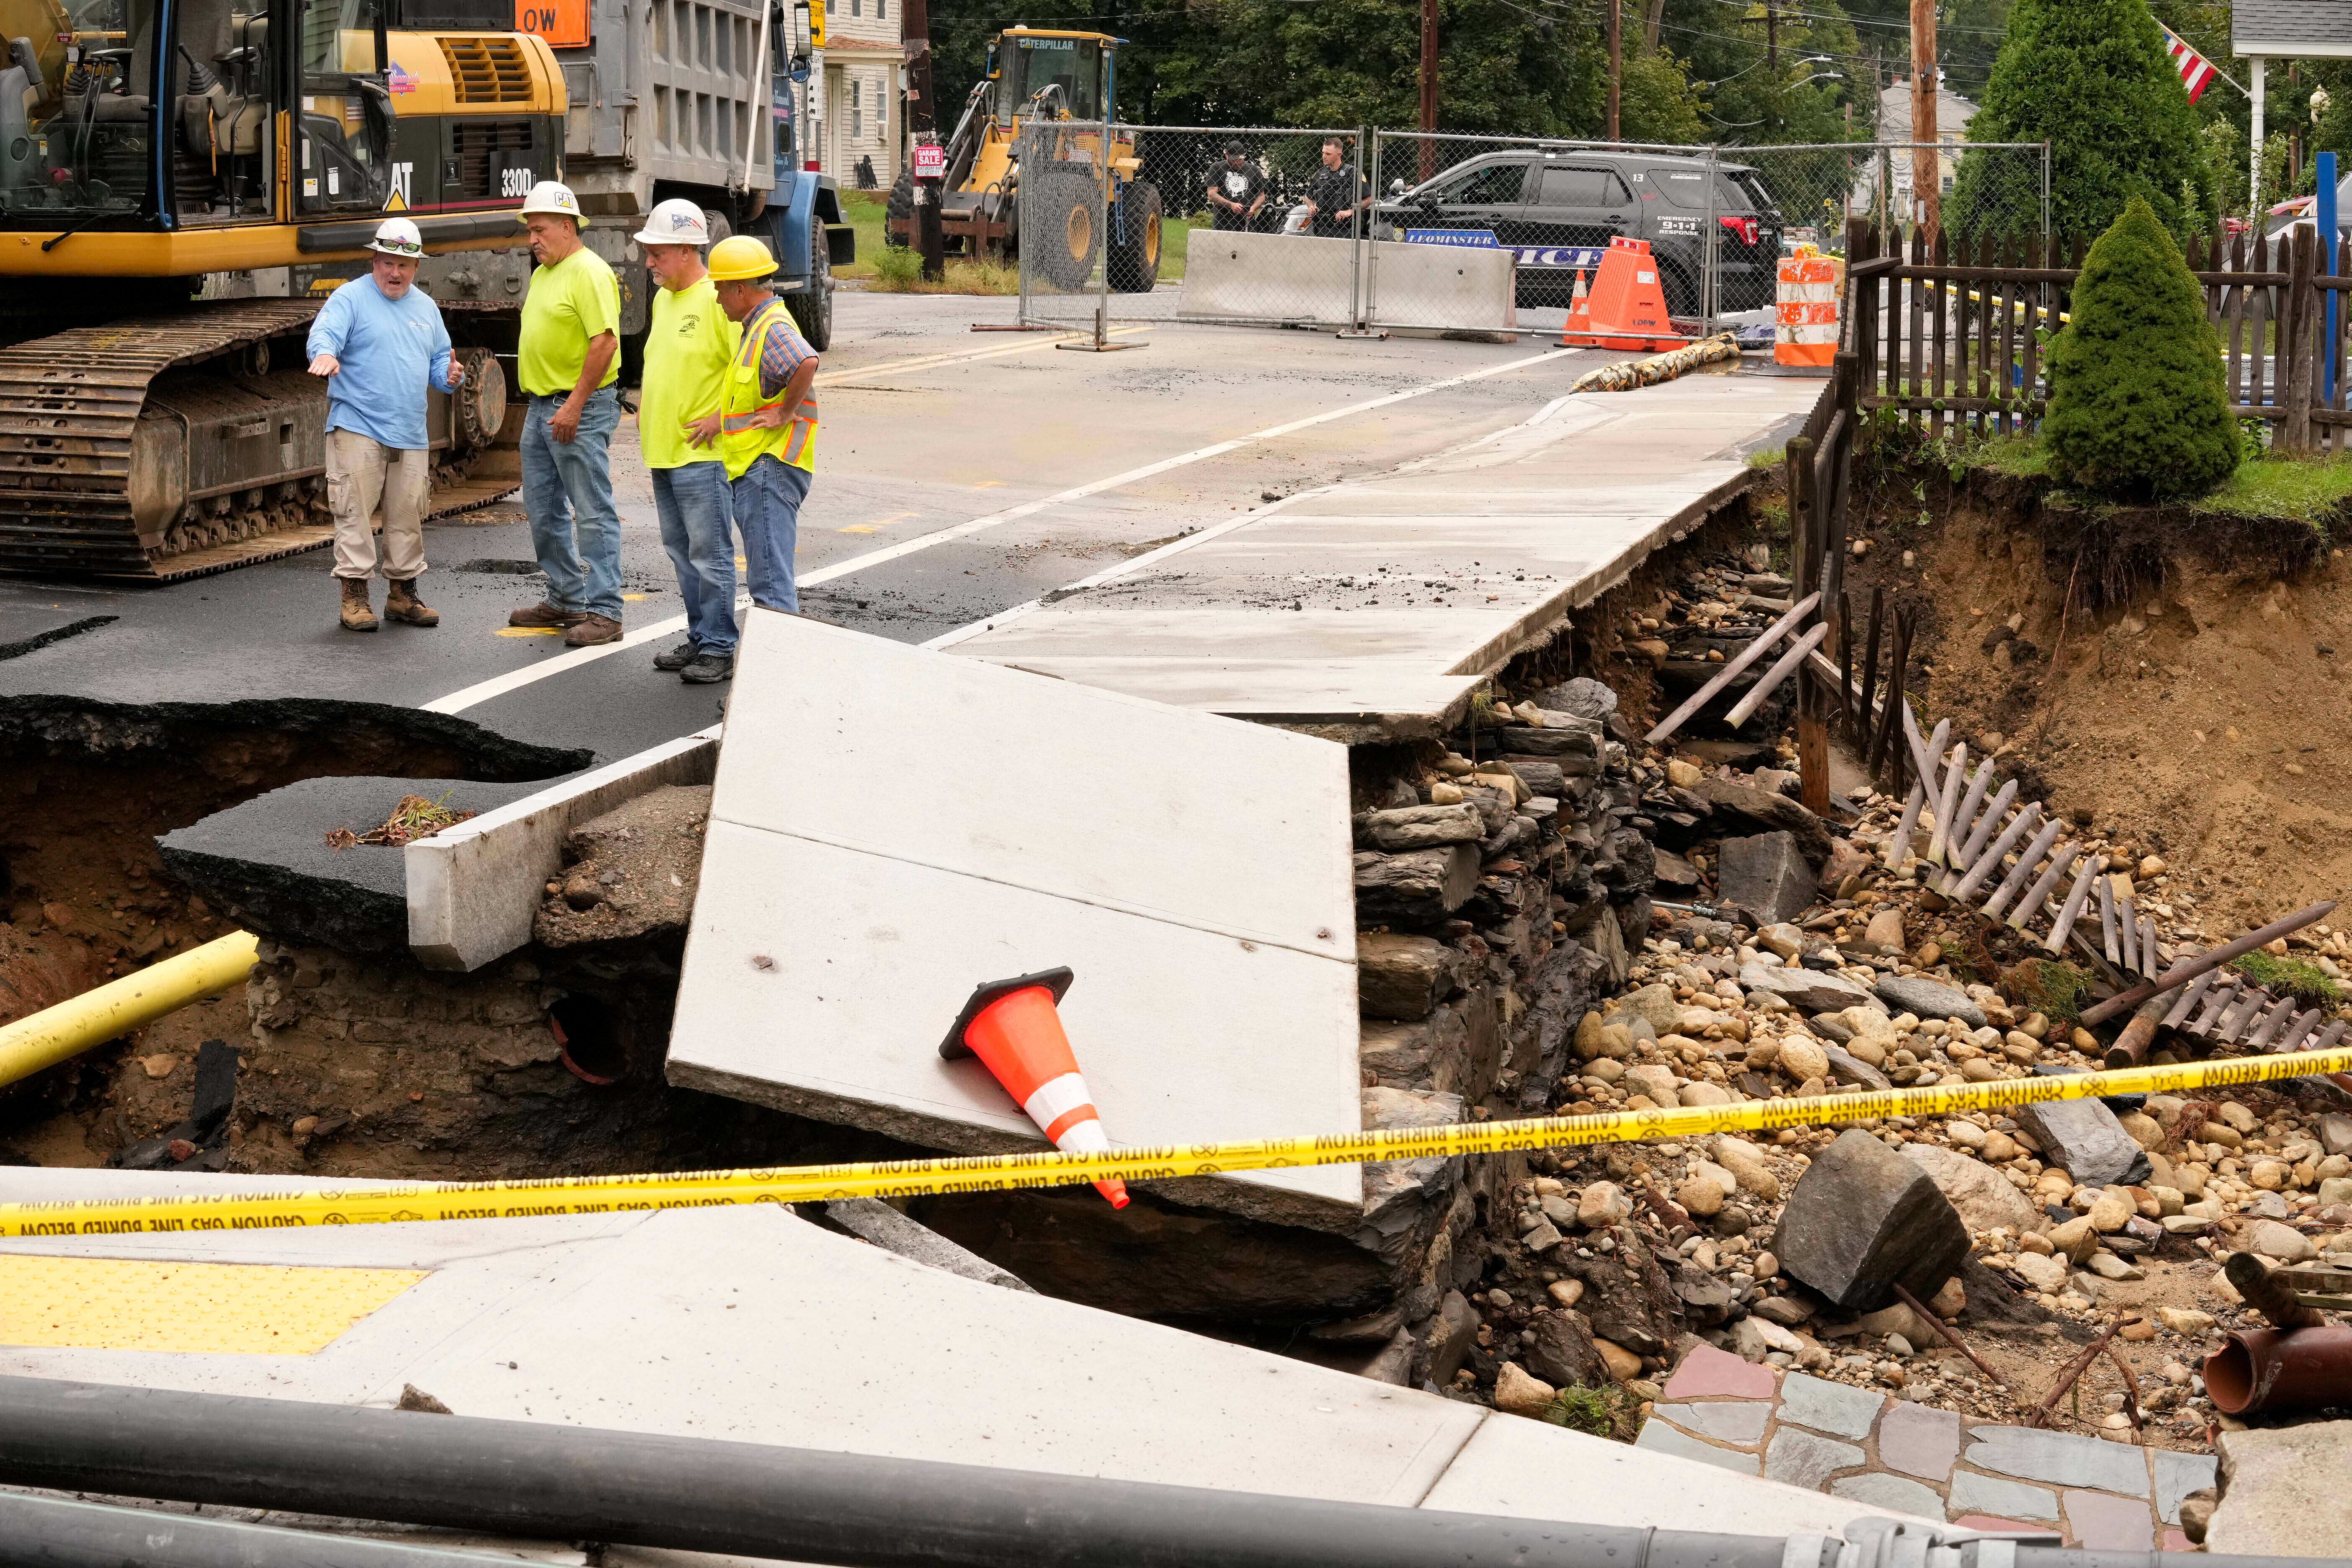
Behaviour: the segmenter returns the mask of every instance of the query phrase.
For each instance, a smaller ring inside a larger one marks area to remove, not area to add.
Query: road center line
[[[1556,348],[1346,405],[1197,448],[1008,508],[797,575],[797,586],[806,589],[1074,501],[1298,431],[1544,363],[1581,351],[1572,348]],[[685,629],[686,617],[682,615],[631,631],[617,642],[571,651],[456,690],[423,705],[423,710],[454,715],[541,680]]]

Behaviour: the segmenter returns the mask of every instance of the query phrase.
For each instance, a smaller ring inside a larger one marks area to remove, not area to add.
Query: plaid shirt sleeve
[[[771,307],[772,320],[762,344],[760,374],[761,398],[772,399],[780,395],[798,367],[814,355],[781,301]]]

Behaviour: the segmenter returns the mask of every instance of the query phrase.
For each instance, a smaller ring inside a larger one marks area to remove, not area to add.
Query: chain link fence
[[[1107,150],[1098,122],[1030,121],[1018,138],[1021,323],[1087,327],[1121,321],[1187,320],[1345,328],[1355,321],[1364,184],[1361,131],[1249,127],[1141,127],[1113,123]]]
[[[1781,262],[1803,244],[1838,258],[1850,216],[1907,237],[1917,220],[1916,171],[1933,165],[1948,232],[2019,241],[2048,238],[2048,149],[2042,144],[1853,143],[1711,148],[1379,131],[1112,126],[1065,121],[1026,124],[1020,141],[1021,321],[1103,330],[1114,321],[1171,320],[1353,330],[1559,336],[1616,237],[1648,244],[1668,315],[1681,336],[1734,330],[1747,347],[1770,347],[1780,315]]]

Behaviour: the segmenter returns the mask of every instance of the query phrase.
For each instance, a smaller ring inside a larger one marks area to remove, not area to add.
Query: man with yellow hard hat
[[[521,314],[518,348],[519,380],[530,401],[520,445],[524,498],[537,558],[549,584],[545,600],[510,614],[510,626],[564,629],[567,645],[583,647],[616,641],[623,636],[619,526],[609,468],[609,441],[618,423],[618,283],[609,264],[582,243],[580,206],[572,191],[556,181],[535,185],[520,209],[536,262]]]
[[[798,612],[793,567],[798,511],[812,485],[819,411],[812,392],[818,359],[793,321],[785,304],[766,281],[778,266],[763,243],[740,235],[721,241],[710,250],[709,270],[720,309],[740,327],[740,340],[728,368],[719,411],[696,426],[696,437],[713,431],[730,479],[734,524],[742,535],[751,598],[759,607]]]
[[[674,198],[656,204],[634,238],[642,247],[647,268],[656,283],[643,355],[638,425],[641,449],[649,472],[664,545],[675,570],[687,617],[687,637],[652,658],[656,669],[675,672],[687,683],[710,683],[730,679],[737,640],[730,482],[715,428],[698,433],[696,423],[719,413],[738,334],[719,305],[700,250],[710,239],[703,210],[691,200]]]

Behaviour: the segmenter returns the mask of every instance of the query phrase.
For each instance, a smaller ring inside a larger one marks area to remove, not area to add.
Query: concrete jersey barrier
[[[1356,280],[1351,242],[1340,239],[1202,230],[1190,240],[1177,317],[1181,321],[1346,326],[1353,320]],[[1377,318],[1385,325],[1449,331],[1509,332],[1516,330],[1513,255],[1508,250],[1376,242],[1369,247],[1368,269],[1377,281]]]

